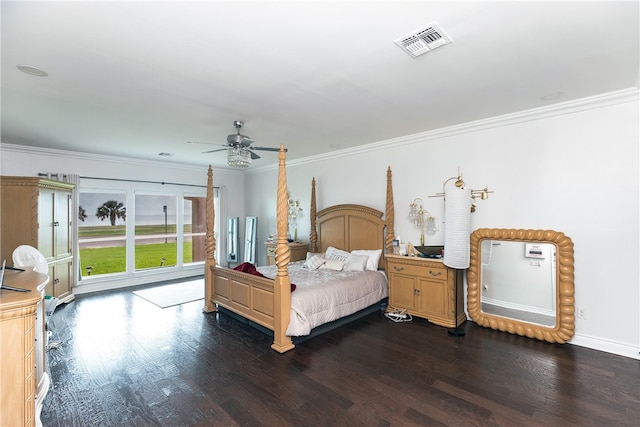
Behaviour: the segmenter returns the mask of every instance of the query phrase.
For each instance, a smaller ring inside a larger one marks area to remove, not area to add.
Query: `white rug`
[[[163,285],[141,290],[133,291],[134,294],[156,305],[161,308],[165,308],[193,301],[204,299],[204,278],[196,280],[167,285]]]

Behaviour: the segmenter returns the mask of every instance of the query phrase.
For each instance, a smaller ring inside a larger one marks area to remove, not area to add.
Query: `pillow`
[[[326,251],[325,255],[325,259],[328,260],[338,260],[343,261],[345,264],[349,255],[350,255],[349,252],[338,249],[330,246]]]
[[[347,262],[344,268],[345,271],[364,271],[368,263],[369,257],[365,255],[360,255],[350,254],[347,260]]]
[[[379,262],[381,255],[382,249],[376,250],[355,250],[350,253],[357,255],[365,255],[369,257],[367,264],[366,269],[369,270],[377,271]]]
[[[328,269],[337,271],[341,271],[344,267],[346,262],[339,260],[326,259],[324,263],[320,268],[321,269]]]
[[[323,260],[325,258],[325,254],[323,253],[317,253],[307,252],[305,260],[309,260],[311,258],[316,255],[322,256]]]
[[[314,254],[314,255],[307,259],[303,265],[303,268],[307,268],[311,270],[315,270],[322,266],[325,262],[324,256],[321,254]]]

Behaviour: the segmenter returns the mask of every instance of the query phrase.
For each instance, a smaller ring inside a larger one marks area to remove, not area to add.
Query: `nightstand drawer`
[[[389,269],[388,273],[391,274],[395,273],[400,274],[445,281],[447,280],[447,269],[445,266],[435,265],[415,265],[389,261]]]
[[[299,242],[290,242],[288,244],[290,251],[290,262],[305,260],[309,245]],[[266,245],[266,255],[267,265],[275,265],[276,250],[277,244],[273,242],[267,242]]]
[[[447,280],[447,276],[448,270],[444,267],[427,267],[423,269],[425,270],[426,274],[422,274],[426,277],[437,280]]]
[[[267,252],[267,256],[275,256],[276,252],[276,246],[272,246],[268,245],[266,250]]]

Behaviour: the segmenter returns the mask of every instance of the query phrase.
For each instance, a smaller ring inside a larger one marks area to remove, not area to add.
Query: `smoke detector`
[[[443,45],[451,43],[452,39],[439,27],[437,23],[433,22],[425,26],[394,41],[399,47],[413,57],[417,57]]]

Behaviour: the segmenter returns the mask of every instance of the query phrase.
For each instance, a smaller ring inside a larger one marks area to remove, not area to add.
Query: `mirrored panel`
[[[238,263],[238,227],[239,217],[228,217],[227,242],[227,263],[231,264]]]
[[[467,273],[468,285],[468,310],[472,320],[482,326],[551,342],[566,342],[574,334],[574,301],[573,244],[570,238],[562,233],[550,230],[479,229],[473,232],[471,238],[471,262]]]
[[[256,252],[257,225],[257,217],[253,216],[247,216],[245,223],[245,231],[244,254],[244,262],[255,264]]]

